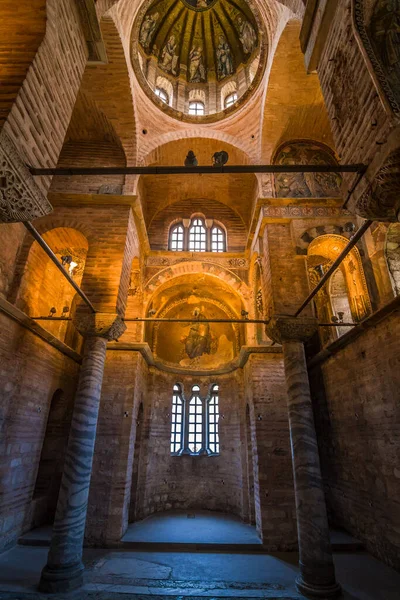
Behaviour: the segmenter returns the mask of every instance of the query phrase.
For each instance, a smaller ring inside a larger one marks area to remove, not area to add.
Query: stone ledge
[[[0,297],[0,312],[6,315],[13,320],[53,347],[79,364],[82,362],[82,358],[79,354],[42,327],[22,311],[4,299]]]
[[[400,310],[400,296],[395,298],[388,304],[376,312],[318,353],[307,362],[308,369],[311,369],[321,364],[344,348],[346,347],[359,337],[366,331],[374,327],[392,313]]]
[[[162,361],[156,360],[148,344],[139,342],[133,343],[113,342],[107,344],[107,350],[139,352],[143,357],[147,364],[165,372],[198,376],[217,375],[228,374],[239,368],[243,368],[252,354],[282,354],[282,349],[280,345],[272,346],[243,346],[240,351],[239,355],[233,360],[219,368],[205,370],[194,370],[186,367],[184,368],[177,366],[166,365]]]

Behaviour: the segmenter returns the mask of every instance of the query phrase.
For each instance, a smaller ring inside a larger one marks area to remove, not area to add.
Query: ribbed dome
[[[157,58],[159,68],[169,75],[178,78],[185,78],[188,83],[206,83],[213,80],[221,81],[233,75],[241,65],[246,64],[257,51],[259,44],[259,35],[256,21],[249,6],[242,0],[155,0],[147,10],[140,25],[139,34],[139,44],[148,57],[152,55]]]

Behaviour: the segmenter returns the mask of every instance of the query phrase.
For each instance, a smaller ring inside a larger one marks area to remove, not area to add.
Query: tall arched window
[[[238,97],[237,93],[235,92],[231,94],[230,94],[225,98],[224,103],[224,108],[228,108],[231,106],[237,101]]]
[[[205,106],[203,102],[195,101],[191,101],[193,102],[189,102],[189,112],[188,110],[189,115],[199,116],[203,116],[205,113]]]
[[[200,252],[206,252],[206,238],[207,240],[206,229],[203,220],[199,218],[195,218],[192,222],[189,232],[189,251]]]
[[[200,452],[203,446],[203,404],[199,394],[201,388],[197,385],[192,386],[192,396],[189,403],[189,413],[188,444],[188,448],[191,453],[195,454]]]
[[[162,88],[157,87],[155,90],[155,95],[159,97],[164,103],[169,104],[169,98],[167,92]]]
[[[208,402],[208,449],[210,453],[215,454],[219,454],[219,386],[215,384],[212,387],[211,392],[211,396]]]
[[[172,408],[171,431],[171,437],[170,446],[172,454],[177,454],[181,452],[183,448],[183,430],[184,424],[183,420],[184,412],[184,405],[181,388],[179,384],[175,384],[173,388]]]
[[[220,227],[214,226],[211,231],[211,252],[226,252],[226,238],[225,233]]]
[[[169,246],[169,250],[174,251],[183,251],[184,237],[184,230],[182,225],[179,224],[171,229],[170,233]]]

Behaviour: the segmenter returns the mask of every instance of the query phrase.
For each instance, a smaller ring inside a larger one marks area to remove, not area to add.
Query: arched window
[[[188,110],[189,115],[202,116],[205,114],[205,106],[203,102],[195,101],[191,101],[193,102],[189,102],[189,112]]]
[[[225,108],[229,108],[231,106],[237,101],[238,97],[237,93],[235,92],[231,94],[230,94],[225,98],[224,102],[224,106]]]
[[[184,230],[182,224],[179,224],[171,229],[170,233],[169,246],[169,250],[174,251],[183,251],[184,237]]]
[[[189,418],[188,441],[188,448],[191,453],[196,454],[200,452],[203,446],[203,404],[199,394],[201,388],[197,385],[192,386],[192,396],[189,403]]]
[[[169,97],[166,91],[162,88],[157,87],[155,90],[155,93],[164,103],[169,104]]]
[[[211,252],[226,252],[226,238],[225,233],[220,227],[214,226],[211,231]]]
[[[219,454],[219,385],[213,385],[211,391],[211,396],[208,402],[208,449],[211,454]]]
[[[181,452],[183,448],[183,427],[184,405],[181,388],[179,384],[175,384],[173,388],[172,408],[171,431],[171,437],[170,446],[172,454],[177,454]]]
[[[202,219],[198,218],[194,218],[192,222],[189,232],[189,251],[200,252],[206,252],[206,243],[207,239],[206,230]]]

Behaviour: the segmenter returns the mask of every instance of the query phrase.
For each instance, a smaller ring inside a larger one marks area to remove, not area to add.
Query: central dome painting
[[[156,102],[163,108],[170,107],[187,114],[191,114],[187,109],[192,99],[204,104],[204,115],[214,114],[236,104],[249,88],[254,88],[253,80],[260,67],[261,34],[256,16],[245,0],[155,0],[140,11],[132,32],[132,61],[139,64],[142,75],[157,97]],[[224,101],[228,95],[233,98],[228,107]],[[185,90],[177,86],[178,82],[185,82]]]

